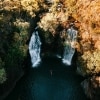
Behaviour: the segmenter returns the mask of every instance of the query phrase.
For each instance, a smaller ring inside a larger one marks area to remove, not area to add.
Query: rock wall
[[[6,81],[7,77],[7,76],[11,76],[14,74],[8,75],[8,72],[11,73],[17,69],[20,71],[24,68],[22,68],[23,64],[22,63],[27,55],[28,47],[28,42],[34,27],[35,27],[36,23],[40,28],[42,34],[39,34],[44,37],[42,38],[41,38],[45,44],[45,48],[44,52],[47,48],[53,48],[53,50],[58,49],[62,51],[64,45],[66,45],[64,41],[65,41],[66,37],[67,37],[63,30],[67,30],[72,24],[74,27],[78,32],[78,42],[75,43],[74,46],[76,48],[78,56],[77,65],[77,72],[81,75],[85,77],[91,77],[87,80],[90,80],[93,85],[93,81],[91,81],[92,77],[95,82],[96,82],[96,76],[99,77],[100,73],[100,0],[52,0],[51,2],[48,0],[20,0],[22,1],[14,0],[4,0],[0,1],[0,2],[0,39],[0,50],[0,64],[1,62],[0,68],[1,72],[0,77],[0,81],[2,78],[2,82]],[[40,18],[40,20],[37,24],[35,20],[33,20],[36,15],[37,18],[37,13],[35,12],[38,12],[38,18]],[[97,89],[99,88],[100,82],[98,82]],[[94,85],[89,86],[90,85],[86,85],[89,87],[86,88],[90,88]],[[90,94],[89,96],[87,92],[86,94],[92,99],[91,95]],[[88,81],[84,81],[84,86],[86,82],[90,82]],[[11,61],[10,59],[12,59],[12,63]],[[56,44],[56,49],[55,47]],[[20,62],[18,63],[15,62]],[[93,99],[96,100],[98,99]]]

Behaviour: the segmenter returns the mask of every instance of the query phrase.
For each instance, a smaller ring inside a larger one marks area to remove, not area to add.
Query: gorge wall
[[[95,91],[100,91],[100,60],[100,0],[47,0],[20,0],[22,1],[16,0],[4,0],[0,1],[0,54],[0,88],[2,88],[2,92],[0,93],[2,94],[4,90],[2,87],[8,80],[12,78],[12,80],[9,84],[13,82],[13,79],[17,78],[22,72],[23,74],[23,68],[25,65],[24,63],[27,56],[29,39],[36,25],[38,25],[39,26],[40,36],[43,43],[45,44],[42,50],[44,53],[48,51],[51,47],[50,51],[63,53],[62,52],[63,50],[63,46],[67,45],[65,41],[67,37],[63,30],[67,30],[72,24],[74,27],[74,29],[78,31],[78,37],[77,41],[72,44],[77,51],[77,73],[87,78],[82,84],[84,88],[86,95],[93,100],[98,100],[99,96],[100,96],[99,92],[95,93],[97,92]],[[36,18],[35,20],[33,19],[38,17],[39,19],[37,24]],[[89,84],[89,81],[92,85],[91,86],[87,84]],[[94,92],[91,92],[88,90],[92,90]],[[88,94],[87,90],[90,93]]]

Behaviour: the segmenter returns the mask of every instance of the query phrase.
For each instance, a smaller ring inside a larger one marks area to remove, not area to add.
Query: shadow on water
[[[74,66],[64,66],[66,65],[62,64],[61,59],[60,59],[53,57],[46,57],[48,58],[43,58],[42,63],[38,66],[40,67],[35,68],[31,68],[28,74],[23,77],[17,84],[15,88],[12,92],[6,99],[7,100],[87,100],[86,96],[84,94],[82,89],[80,85],[80,83],[83,79],[83,78],[75,73],[75,71]]]

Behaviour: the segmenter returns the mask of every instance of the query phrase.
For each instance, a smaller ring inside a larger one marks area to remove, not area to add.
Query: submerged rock
[[[84,92],[85,90],[85,94],[86,94],[89,99],[90,97],[90,100],[100,100],[100,76],[94,76],[85,80],[80,84],[82,85]]]

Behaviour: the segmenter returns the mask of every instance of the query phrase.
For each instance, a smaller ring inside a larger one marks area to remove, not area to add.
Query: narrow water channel
[[[62,63],[61,59],[59,59],[54,57],[50,57],[48,58],[44,58],[38,68],[31,68],[29,72],[19,81],[14,89],[11,93],[5,100],[88,100],[84,94],[84,93],[80,85],[80,84],[83,79],[82,77],[76,74],[74,66],[66,66],[63,64]]]

